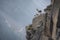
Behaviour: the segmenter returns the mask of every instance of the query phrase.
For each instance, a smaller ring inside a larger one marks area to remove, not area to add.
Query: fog
[[[19,40],[18,36],[9,28],[7,23],[4,21],[6,21],[4,17],[0,14],[0,40]]]
[[[44,8],[46,8],[46,6],[50,4],[50,0],[46,0],[46,1],[43,0],[38,0],[38,1],[37,0],[0,0],[0,40],[26,40],[25,36],[26,36],[26,33],[25,33],[26,31],[25,31],[25,26],[32,23],[32,20],[34,16],[36,11],[36,8],[43,10]],[[48,1],[46,2],[46,1]],[[30,19],[28,20],[28,19]]]

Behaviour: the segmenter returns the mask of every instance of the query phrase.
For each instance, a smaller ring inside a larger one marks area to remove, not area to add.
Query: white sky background
[[[34,16],[37,8],[43,10],[45,7],[46,9],[46,6],[50,4],[50,0],[0,0],[0,11],[2,11],[3,13],[0,12],[0,14],[2,14],[5,19],[7,24],[8,26],[9,24],[9,26],[13,31],[17,33],[22,33],[20,32],[24,33],[26,31],[23,31],[24,27],[27,25],[32,23],[32,19]],[[23,40],[23,39],[22,38],[22,40]]]

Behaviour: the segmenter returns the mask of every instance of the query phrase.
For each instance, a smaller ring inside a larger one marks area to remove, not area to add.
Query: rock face
[[[44,22],[45,17],[44,19],[45,14],[41,14],[39,15],[33,19],[32,24],[26,27],[27,31],[26,30],[27,35],[27,37],[26,35],[27,40],[41,40],[42,38],[43,33],[44,29],[45,22],[44,24],[45,20]]]
[[[33,19],[32,24],[26,27],[26,34],[27,32],[26,36],[27,40],[60,40],[60,4],[59,6],[60,2],[59,3],[60,0],[51,0],[51,4],[50,5],[45,8],[47,9],[44,9],[45,13],[43,14],[38,15],[34,18]]]

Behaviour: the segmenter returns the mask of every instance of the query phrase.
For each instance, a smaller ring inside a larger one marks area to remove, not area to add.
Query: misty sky
[[[0,15],[2,15],[2,18],[4,18],[4,21],[6,22],[9,28],[11,28],[11,30],[13,30],[17,34],[17,33],[21,33],[21,34],[24,33],[23,30],[25,26],[32,23],[32,19],[34,17],[37,8],[41,10],[42,10],[47,7],[46,6],[50,4],[50,0],[0,0]],[[0,20],[0,22],[2,23],[1,21],[3,20]],[[22,32],[22,33],[21,32]]]
[[[0,0],[0,10],[3,12],[5,12],[3,13],[7,15],[14,20],[21,25],[23,25],[30,24],[33,16],[35,12],[36,8],[43,9],[47,6],[45,5],[48,5],[50,2],[50,0]]]

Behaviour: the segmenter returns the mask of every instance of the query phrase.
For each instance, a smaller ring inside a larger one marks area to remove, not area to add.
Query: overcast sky
[[[26,24],[30,24],[36,9],[36,8],[40,9],[44,9],[49,3],[50,5],[50,0],[0,0],[0,10],[3,12],[5,12],[3,13],[7,15],[14,20],[21,25],[25,26]],[[12,20],[11,19],[11,21],[12,21]]]
[[[8,27],[10,27],[13,31],[17,33],[23,31],[23,28],[27,25],[32,23],[32,19],[34,16],[37,8],[41,10],[44,10],[42,9],[46,8],[46,6],[50,4],[50,0],[0,0],[0,15],[3,15],[2,19],[4,17],[6,24],[7,22]],[[1,21],[1,20],[0,19],[0,21]]]

